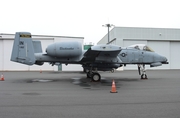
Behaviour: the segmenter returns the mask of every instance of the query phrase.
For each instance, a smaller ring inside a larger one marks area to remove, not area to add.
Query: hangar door
[[[180,58],[179,60],[180,56],[180,52],[179,54],[180,48],[180,42],[170,42],[170,68],[173,69],[180,69],[180,63],[179,65]]]
[[[136,44],[147,44],[147,41],[146,40],[142,41],[144,40],[135,40],[137,39],[132,40],[124,39],[123,46],[126,47]]]
[[[0,40],[0,70],[3,70],[3,40]]]

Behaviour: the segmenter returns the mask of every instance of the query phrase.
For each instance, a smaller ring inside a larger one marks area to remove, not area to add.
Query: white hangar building
[[[56,66],[52,66],[48,63],[44,63],[44,65],[40,66],[36,65],[30,66],[18,63],[17,63],[10,61],[12,48],[13,47],[14,37],[16,35],[12,34],[8,34],[0,33],[0,71],[41,71],[39,70],[46,71],[56,71],[61,70],[65,71],[78,70],[82,70],[84,69],[80,66],[82,65],[69,65],[67,66],[63,64],[61,65]],[[84,37],[79,37],[61,36],[56,36],[38,35],[32,35],[32,39],[41,41],[42,49],[45,54],[45,50],[48,45],[54,43],[54,42],[67,41],[72,41],[76,40],[82,43],[82,47],[84,42]]]
[[[122,47],[126,47],[135,44],[146,44],[150,47],[157,53],[166,57],[167,57],[169,64],[164,64],[162,65],[163,66],[151,68],[154,69],[180,69],[180,29],[168,28],[147,28],[129,27],[114,27],[109,33],[109,44],[113,44],[118,45]],[[108,40],[108,34],[107,34],[97,43],[100,44],[107,44]],[[126,65],[128,66],[123,69],[133,69],[137,68],[137,65]],[[146,66],[146,68],[149,68],[149,66]]]

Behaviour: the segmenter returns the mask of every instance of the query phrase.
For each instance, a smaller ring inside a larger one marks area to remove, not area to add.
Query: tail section
[[[36,61],[34,53],[33,42],[32,43],[31,33],[27,32],[16,32],[13,46],[11,57],[11,61],[12,61],[28,65],[33,65]]]
[[[42,50],[41,41],[33,41],[34,53],[42,53]]]

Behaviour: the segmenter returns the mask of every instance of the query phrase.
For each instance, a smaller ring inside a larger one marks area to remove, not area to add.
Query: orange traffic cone
[[[112,84],[112,88],[110,92],[113,93],[117,93],[116,88],[115,81],[113,79]]]
[[[4,81],[4,77],[2,73],[0,81]]]

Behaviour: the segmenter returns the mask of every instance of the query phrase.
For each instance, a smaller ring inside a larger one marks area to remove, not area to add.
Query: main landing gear
[[[101,77],[99,73],[95,71],[96,72],[92,72],[92,70],[88,71],[90,72],[87,72],[87,78],[91,78],[93,80],[91,81],[97,82],[101,81]]]
[[[101,77],[99,73],[97,72],[88,72],[87,74],[87,78],[91,78],[93,80],[91,81],[98,82],[101,80]]]
[[[83,72],[86,72],[87,76],[87,78],[92,78],[90,79],[94,82],[98,82],[101,81],[101,75],[98,73],[97,68],[93,68],[92,70],[92,66],[88,71],[87,69]],[[109,71],[112,73],[114,73],[115,69],[114,68]]]
[[[148,79],[146,73],[145,69],[145,65],[143,64],[144,65],[139,64],[138,67],[138,71],[140,76],[141,75],[141,79]],[[141,73],[142,73],[143,74],[141,74]]]

